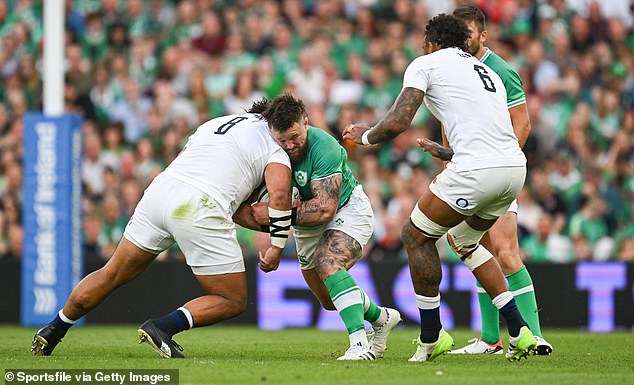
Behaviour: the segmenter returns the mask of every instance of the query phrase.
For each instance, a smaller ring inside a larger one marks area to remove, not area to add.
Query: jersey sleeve
[[[290,169],[291,167],[290,161],[288,156],[284,150],[280,147],[277,147],[271,154],[267,162],[267,165],[271,163],[279,163],[285,165]]]
[[[311,178],[311,180],[316,180],[325,178],[342,172],[342,167],[345,157],[343,150],[340,145],[336,142],[334,138],[329,137],[327,140],[323,140],[311,151],[314,151],[313,158],[313,168]]]
[[[415,59],[409,64],[404,74],[403,81],[403,88],[409,87],[418,89],[426,93],[430,83],[430,79],[429,75],[430,71],[430,58],[427,56],[423,56]]]
[[[526,97],[524,91],[522,87],[523,83],[518,73],[511,68],[507,68],[499,74],[502,80],[507,93],[507,108],[511,108],[522,104],[526,102]]]

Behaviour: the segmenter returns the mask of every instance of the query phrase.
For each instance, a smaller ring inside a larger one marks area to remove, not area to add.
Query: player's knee
[[[486,247],[494,254],[496,258],[503,257],[509,254],[512,250],[512,245],[511,241],[507,235],[501,232],[496,228],[492,228],[483,238],[481,242]]]
[[[501,241],[493,242],[494,246],[491,251],[493,252],[501,263],[510,263],[514,259],[519,259],[519,248],[517,244],[513,245],[513,242],[505,239]],[[517,243],[517,241],[514,242]]]
[[[326,261],[324,257],[320,258],[316,253],[315,258],[315,267],[314,269],[317,275],[322,282],[325,282],[327,279],[338,271],[345,268],[342,266],[340,266],[335,263],[333,258],[330,258],[330,261]]]
[[[490,233],[488,238],[489,242],[484,244],[490,252],[494,255],[500,266],[505,274],[509,274],[518,270],[524,265],[520,257],[519,246],[516,237],[509,237],[498,234],[493,238]]]
[[[499,256],[497,259],[499,264],[504,274],[506,275],[514,273],[520,270],[524,265],[519,255],[519,250],[516,254],[506,254],[505,257],[500,258]]]
[[[246,295],[245,297],[239,298],[234,298],[230,300],[228,314],[229,312],[229,317],[233,317],[237,316],[241,314],[245,311],[246,307]]]
[[[447,239],[451,247],[458,255],[463,263],[472,271],[486,262],[494,256],[485,248],[478,243],[485,233],[485,231],[475,230],[464,221],[448,231]]]

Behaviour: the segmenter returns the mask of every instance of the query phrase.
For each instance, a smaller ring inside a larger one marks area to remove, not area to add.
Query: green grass
[[[160,358],[147,345],[137,345],[136,325],[124,326],[91,326],[72,329],[51,357],[34,357],[29,353],[30,342],[35,329],[7,326],[0,326],[0,359],[2,374],[6,368],[31,369],[109,369],[120,368],[179,369],[180,384],[357,384],[362,385],[382,384],[501,384],[508,385],[531,384],[634,384],[634,334],[627,332],[599,335],[570,330],[546,329],[546,335],[556,351],[549,357],[533,357],[518,363],[507,362],[502,356],[443,356],[433,362],[421,363],[406,362],[414,350],[411,340],[417,335],[417,329],[396,329],[391,336],[385,358],[371,362],[339,362],[335,360],[347,347],[347,336],[342,332],[324,332],[311,329],[297,329],[271,332],[249,327],[219,326],[190,330],[179,335],[174,339],[185,348],[186,360],[169,360]],[[451,332],[459,347],[476,334],[466,330],[455,330]]]

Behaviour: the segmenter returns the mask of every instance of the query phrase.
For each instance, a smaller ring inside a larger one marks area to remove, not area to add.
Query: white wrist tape
[[[270,226],[270,235],[271,245],[272,245],[283,249],[288,238],[291,225],[292,210],[279,210],[269,207],[268,208]]]

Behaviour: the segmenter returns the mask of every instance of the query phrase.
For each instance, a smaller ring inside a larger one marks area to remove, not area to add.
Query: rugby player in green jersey
[[[552,345],[545,340],[541,332],[537,304],[532,280],[530,275],[520,258],[517,229],[517,202],[514,202],[505,215],[499,218],[495,224],[483,238],[481,242],[497,259],[508,281],[509,287],[514,295],[518,308],[535,336],[537,343],[535,353],[539,355],[549,355],[552,351]],[[525,144],[531,129],[525,94],[522,88],[522,81],[519,75],[510,65],[488,48],[484,46],[487,36],[485,14],[478,8],[471,5],[465,5],[455,9],[453,15],[465,22],[471,34],[468,43],[469,52],[496,72],[501,78],[507,93],[507,103],[514,131],[521,147]],[[503,349],[499,328],[499,312],[482,286],[478,283],[478,296],[482,320],[481,336],[470,344],[459,349],[451,350],[451,354],[503,354]],[[425,139],[422,147],[445,161],[451,159],[453,152],[448,148],[440,146],[431,140]]]
[[[372,360],[383,356],[390,330],[401,321],[400,313],[394,309],[378,307],[356,283],[348,271],[362,256],[362,250],[371,237],[373,229],[373,212],[368,198],[348,167],[346,151],[332,136],[320,129],[309,125],[304,103],[289,94],[283,94],[269,101],[262,101],[258,112],[268,123],[273,137],[289,156],[292,167],[292,184],[299,189],[300,201],[293,224],[299,263],[306,283],[325,309],[337,310],[349,333],[350,347],[338,360]],[[266,204],[259,203],[252,206],[254,218],[261,224],[268,224]],[[279,257],[274,260],[267,260],[266,256],[260,258],[260,268],[265,271],[274,270],[279,263]],[[372,324],[373,332],[369,342],[364,329],[364,319]]]

